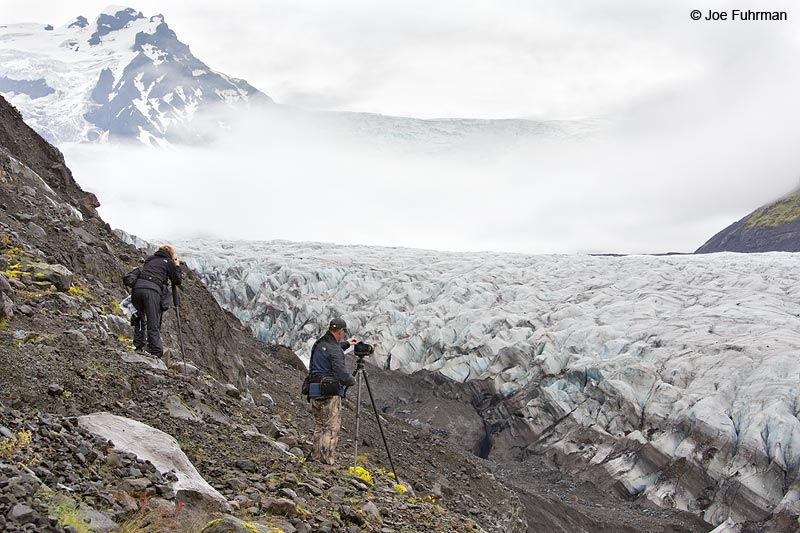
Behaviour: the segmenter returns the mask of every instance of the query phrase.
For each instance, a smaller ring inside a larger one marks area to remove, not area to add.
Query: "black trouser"
[[[132,291],[131,300],[137,311],[137,315],[132,322],[134,327],[134,345],[137,350],[142,350],[145,346],[145,328],[148,348],[148,351],[155,356],[161,357],[163,353],[163,347],[159,331],[161,320],[161,296],[160,292],[154,290],[143,288],[137,288]]]

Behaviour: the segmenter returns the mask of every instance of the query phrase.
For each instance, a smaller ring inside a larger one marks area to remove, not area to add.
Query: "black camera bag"
[[[339,381],[335,378],[326,376],[321,379],[319,383],[320,387],[320,395],[326,397],[339,395]]]

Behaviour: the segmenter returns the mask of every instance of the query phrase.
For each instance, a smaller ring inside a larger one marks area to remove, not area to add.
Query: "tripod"
[[[399,480],[393,464],[392,458],[385,436],[368,379],[366,371],[364,367],[364,356],[357,356],[356,365],[356,369],[353,374],[357,384],[356,418],[353,473],[355,474],[357,469],[358,455],[358,448],[360,420],[361,390],[361,386],[362,380],[366,385],[367,389],[375,415],[377,423],[389,461],[392,473],[395,477],[395,481],[399,484]]]

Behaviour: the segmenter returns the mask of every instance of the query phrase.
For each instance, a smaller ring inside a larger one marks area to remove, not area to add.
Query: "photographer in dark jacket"
[[[171,282],[173,289],[181,284],[180,263],[173,248],[164,244],[145,261],[131,294],[131,300],[137,312],[133,321],[134,331],[134,346],[137,351],[143,351],[146,343],[148,352],[156,357],[162,357],[164,353],[160,334],[162,289],[167,282]]]
[[[338,317],[330,321],[328,331],[313,345],[309,368],[309,378],[313,381],[318,381],[324,377],[332,377],[339,381],[340,393],[332,396],[311,397],[312,409],[316,424],[313,439],[313,447],[311,458],[322,463],[334,465],[334,454],[338,439],[338,434],[341,422],[341,403],[344,387],[351,386],[355,383],[353,376],[346,370],[344,351],[357,342],[355,338],[345,339],[347,331],[345,321]]]

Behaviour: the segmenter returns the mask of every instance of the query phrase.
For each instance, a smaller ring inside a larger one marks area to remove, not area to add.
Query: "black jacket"
[[[312,352],[309,367],[309,375],[312,377],[319,377],[330,376],[335,378],[344,386],[350,386],[354,385],[355,381],[351,374],[346,370],[344,351],[350,345],[345,341],[338,343],[331,332],[328,332],[316,342],[312,348]]]
[[[155,254],[147,259],[142,267],[140,274],[133,288],[136,289],[149,289],[161,292],[164,284],[169,280],[172,282],[173,287],[181,284],[180,268],[176,267],[169,253],[163,250],[158,250]]]

